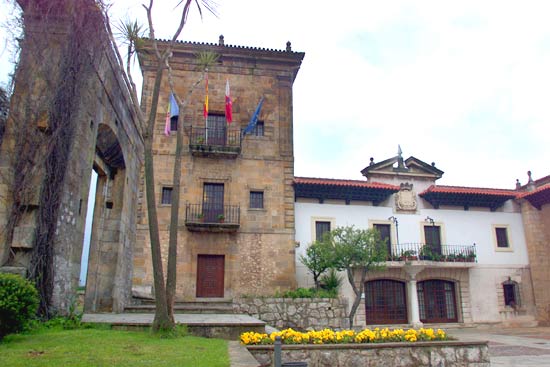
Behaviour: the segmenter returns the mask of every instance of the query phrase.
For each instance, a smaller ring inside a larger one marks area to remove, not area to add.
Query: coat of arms
[[[400,187],[400,191],[396,195],[396,206],[397,210],[404,211],[416,211],[417,207],[416,195],[412,189],[413,185],[408,183],[401,183]]]

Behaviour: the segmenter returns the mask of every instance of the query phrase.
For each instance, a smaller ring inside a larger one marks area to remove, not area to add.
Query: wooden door
[[[389,224],[374,224],[373,227],[374,228],[379,231],[381,239],[386,242],[387,255],[389,258],[392,254],[391,232],[391,225]]]
[[[442,254],[441,241],[441,231],[440,226],[434,225],[430,226],[424,226],[424,230],[425,238],[426,245],[430,246],[432,252],[438,254]]]
[[[417,283],[417,288],[420,316],[420,320],[425,323],[444,323],[457,322],[458,317],[457,314],[456,301],[454,283],[442,280],[429,280]]]
[[[226,122],[225,115],[216,115],[212,114],[208,115],[207,122],[207,145],[217,145],[226,146]]]
[[[219,221],[218,217],[224,214],[224,184],[212,183],[205,183],[203,193],[203,214],[206,222],[213,223]]]
[[[224,297],[224,255],[198,255],[197,266],[197,274],[196,297],[210,298],[211,297]]]

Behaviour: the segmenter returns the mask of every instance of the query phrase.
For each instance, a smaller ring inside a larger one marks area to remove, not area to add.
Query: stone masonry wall
[[[367,344],[357,345],[352,344],[344,345],[283,345],[282,350],[282,362],[307,362],[308,366],[324,367],[365,366],[397,366],[408,367],[431,366],[441,366],[486,367],[490,366],[490,359],[487,342],[469,342],[448,341],[444,342],[421,342],[412,344],[400,343]],[[272,366],[273,360],[273,345],[267,346],[247,346],[248,351],[257,359],[261,366]]]
[[[276,51],[224,45],[221,38],[219,44],[195,44],[183,42],[176,45],[172,62],[175,92],[188,102],[178,117],[178,128],[184,129],[180,198],[180,207],[178,233],[177,300],[194,301],[197,297],[198,255],[224,256],[223,283],[223,298],[229,300],[244,294],[268,295],[295,287],[294,194],[292,185],[294,169],[292,137],[292,85],[304,54],[289,51]],[[225,127],[230,134],[245,129],[262,96],[264,101],[259,120],[264,123],[264,134],[247,134],[241,141],[240,151],[237,156],[216,155],[198,156],[189,149],[192,131],[200,131],[206,127],[203,112],[204,90],[203,71],[196,61],[196,53],[202,51],[214,52],[220,57],[217,63],[208,68],[209,114],[223,116],[225,109],[225,85],[229,80],[233,102],[233,122]],[[154,131],[153,146],[157,209],[163,260],[167,259],[171,204],[161,204],[162,189],[172,187],[176,142],[176,131],[166,137],[164,130],[167,99],[171,90],[164,74]],[[239,207],[238,229],[230,233],[222,233],[211,229],[199,232],[186,226],[186,205],[199,207],[204,201],[204,184],[223,184],[223,206]],[[137,241],[134,250],[133,288],[147,291],[152,287],[152,271],[145,199],[138,213]],[[138,55],[144,78],[141,103],[148,109],[151,102],[156,61],[147,52]],[[263,192],[263,208],[250,208],[250,191]]]
[[[525,233],[532,279],[537,321],[543,325],[550,325],[550,294],[548,290],[550,287],[550,268],[548,265],[548,260],[550,256],[550,205],[543,205],[540,211],[526,201],[521,202],[522,215]]]
[[[297,298],[299,299],[285,298],[238,298],[233,301],[233,309],[235,313],[244,313],[260,319],[270,325],[280,329],[285,328],[289,328],[306,329],[311,328],[317,330],[327,328],[338,329],[345,328],[347,323],[346,315],[347,303],[343,298],[333,299],[327,298],[317,299]]]

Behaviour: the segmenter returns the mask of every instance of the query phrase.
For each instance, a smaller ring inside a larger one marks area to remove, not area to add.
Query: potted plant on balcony
[[[469,262],[475,262],[476,260],[476,254],[472,251],[471,251],[467,253],[466,257],[466,261]]]
[[[416,251],[412,250],[406,250],[402,252],[399,258],[400,261],[404,261],[402,260],[408,261],[413,260],[417,260]]]
[[[217,218],[218,220],[218,222],[223,223],[224,223],[225,218],[224,214],[218,214]]]
[[[204,138],[203,136],[199,136],[198,138],[197,136],[196,143],[200,145],[204,144],[205,139]]]
[[[197,221],[202,222],[204,221],[204,215],[203,213],[200,213],[196,214],[196,217]]]

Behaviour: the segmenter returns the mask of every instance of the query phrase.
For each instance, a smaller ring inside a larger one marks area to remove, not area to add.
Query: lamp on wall
[[[434,219],[428,216],[425,219],[425,221],[431,223],[432,226],[435,226],[435,222]]]
[[[398,220],[395,216],[391,216],[387,219],[391,221],[395,224],[396,230],[396,244],[399,245],[399,241],[398,224]]]

